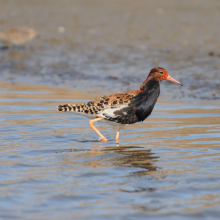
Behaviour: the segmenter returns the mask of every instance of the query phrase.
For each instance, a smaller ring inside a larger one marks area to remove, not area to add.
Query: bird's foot
[[[100,137],[99,140],[99,142],[107,142],[108,141],[105,137],[103,138]]]

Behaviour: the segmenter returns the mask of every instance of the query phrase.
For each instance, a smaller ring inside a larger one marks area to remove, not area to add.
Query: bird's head
[[[176,83],[182,86],[184,85],[173,78],[169,75],[167,70],[161,67],[156,67],[152,69],[151,70],[147,78],[143,83],[140,88],[141,90],[144,89],[144,85],[150,80],[154,78],[155,79],[159,82],[161,82],[163,80],[168,80]]]
[[[31,39],[37,36],[37,31],[35,29],[31,28],[30,28],[26,30],[28,31],[27,32],[30,39]]]
[[[156,67],[152,69],[149,74],[147,80],[149,77],[149,79],[153,78],[159,81],[159,82],[163,80],[168,80],[176,83],[181,85],[182,86],[184,85],[182,84],[173,78],[169,75],[167,70],[161,67]]]

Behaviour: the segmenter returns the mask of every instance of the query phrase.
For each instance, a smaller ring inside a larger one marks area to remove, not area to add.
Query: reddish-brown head
[[[153,78],[160,82],[163,80],[168,80],[176,83],[181,85],[182,86],[184,85],[182,84],[170,76],[169,75],[167,70],[161,67],[156,67],[152,69],[149,74],[147,78],[143,83],[140,89],[142,90],[147,81],[151,80]]]

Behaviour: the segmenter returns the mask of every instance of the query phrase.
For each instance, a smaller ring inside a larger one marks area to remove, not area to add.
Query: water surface
[[[56,88],[22,86],[3,83],[0,90],[0,146],[0,218],[5,219],[144,219],[148,218],[153,219],[218,219],[220,214],[220,167],[219,163],[220,155],[220,114],[219,105],[209,102],[203,102],[191,104],[172,102],[165,102],[163,97],[160,98],[151,117],[143,123],[140,123],[126,127],[121,133],[119,147],[115,143],[115,130],[111,127],[102,123],[96,125],[109,140],[106,144],[98,142],[98,136],[90,127],[87,119],[71,113],[64,113],[56,111],[56,104],[75,102],[81,102],[95,98],[98,95],[85,94],[72,90],[63,90]]]

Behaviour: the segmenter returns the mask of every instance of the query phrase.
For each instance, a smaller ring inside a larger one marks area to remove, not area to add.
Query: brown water
[[[97,97],[97,95],[85,94],[72,90],[34,86],[23,86],[0,83],[0,109],[1,113],[0,126],[0,219],[144,219],[148,218],[153,219],[219,219],[220,213],[220,167],[219,163],[220,155],[220,110],[218,104],[210,102],[203,102],[192,104],[172,102],[165,102],[163,97],[160,98],[151,117],[143,123],[139,123],[125,128],[121,133],[119,146],[117,147],[114,140],[116,131],[109,126],[103,124],[97,125],[110,141],[106,143],[99,143],[97,135],[90,127],[87,119],[74,114],[63,113],[56,111],[56,104],[71,102],[82,102]]]

